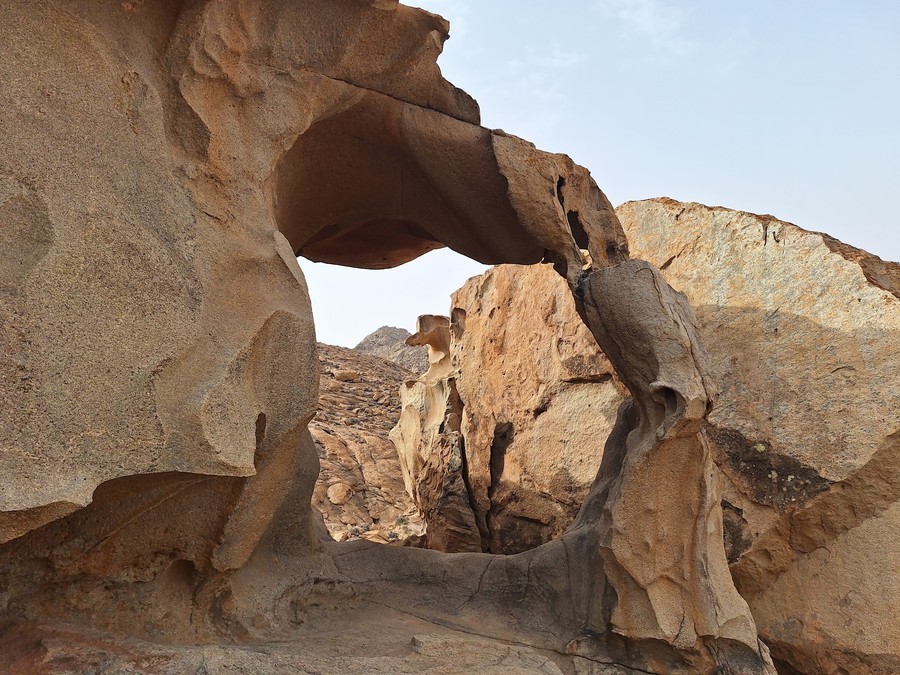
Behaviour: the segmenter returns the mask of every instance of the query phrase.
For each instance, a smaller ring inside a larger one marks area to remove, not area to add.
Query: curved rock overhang
[[[709,402],[704,359],[688,305],[649,265],[628,259],[626,238],[609,202],[583,167],[509,135],[479,127],[475,102],[442,79],[435,61],[448,30],[443,19],[385,0],[347,0],[87,3],[14,3],[0,18],[0,34],[16,48],[0,64],[16,76],[0,77],[0,120],[16,133],[0,135],[0,173],[1,200],[45,199],[57,244],[1,297],[16,318],[17,370],[7,409],[29,411],[29,419],[9,424],[10,469],[32,479],[28,489],[7,490],[9,510],[48,504],[48,482],[58,481],[86,507],[97,485],[135,475],[146,507],[119,483],[97,491],[96,503],[58,520],[30,519],[1,550],[0,605],[11,618],[57,618],[171,640],[179,631],[165,612],[149,617],[158,590],[178,590],[182,634],[229,639],[284,626],[323,596],[335,608],[357,593],[447,620],[449,597],[459,624],[602,662],[611,655],[644,671],[682,664],[693,672],[741,658],[763,673],[768,659],[728,574],[709,453],[696,436]],[[308,508],[319,460],[304,427],[315,411],[317,368],[309,297],[294,255],[365,267],[396,266],[442,243],[482,262],[552,262],[572,288],[587,324],[635,396],[619,417],[593,491],[571,533],[529,555],[448,557],[392,548],[331,550],[317,539]],[[666,519],[635,517],[654,506]],[[210,495],[194,487],[197,474],[210,486]]]
[[[564,156],[540,152],[526,142],[432,110],[374,92],[365,92],[351,107],[311,124],[278,162],[270,182],[275,220],[298,254],[315,261],[372,269],[395,267],[443,245],[485,264],[513,263],[531,264],[544,260],[566,260],[567,268],[583,266],[580,250],[596,247],[598,260],[623,258],[628,247],[609,202],[583,169]]]
[[[540,261],[545,251],[524,231],[507,197],[507,186],[494,158],[490,130],[377,93],[368,93],[351,108],[316,123],[304,132],[276,166],[273,183],[275,213],[279,228],[288,237],[298,254],[311,260],[372,269],[395,267],[431,250],[445,245],[464,255],[489,265],[507,259],[525,264]]]

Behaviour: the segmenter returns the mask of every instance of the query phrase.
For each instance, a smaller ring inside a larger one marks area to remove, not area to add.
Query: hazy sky
[[[890,260],[900,259],[900,0],[809,0],[740,2],[729,0],[420,0],[414,3],[451,20],[451,36],[439,61],[445,77],[474,96],[481,106],[483,124],[529,139],[542,149],[566,153],[588,168],[613,203],[659,196],[772,214],[808,229],[822,231]],[[310,286],[319,340],[351,346],[382,324],[412,328],[419,313],[448,313],[450,293],[484,267],[448,251],[439,251],[394,270],[372,272],[301,262]]]

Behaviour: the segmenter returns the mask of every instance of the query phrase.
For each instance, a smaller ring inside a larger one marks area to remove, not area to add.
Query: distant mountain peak
[[[360,352],[377,356],[398,364],[418,374],[424,373],[428,369],[427,350],[422,347],[406,345],[406,340],[411,334],[407,330],[391,326],[382,326],[362,340],[354,349]]]

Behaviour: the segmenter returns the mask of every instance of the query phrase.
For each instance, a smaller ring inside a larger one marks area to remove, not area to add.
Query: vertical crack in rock
[[[500,488],[503,479],[507,450],[514,440],[515,432],[513,425],[508,422],[496,422],[490,447],[489,462],[490,481],[487,492],[490,507],[486,515],[486,525],[488,540],[483,548],[487,552],[497,552],[501,547],[498,541],[503,534],[497,529],[496,518],[502,507],[497,500],[497,493]]]

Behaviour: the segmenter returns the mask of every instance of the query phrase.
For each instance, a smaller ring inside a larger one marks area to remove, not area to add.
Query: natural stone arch
[[[159,640],[239,640],[284,634],[324,604],[338,613],[364,601],[570,655],[642,669],[705,669],[720,665],[761,673],[771,666],[746,607],[728,577],[709,453],[696,433],[712,397],[690,309],[649,264],[627,260],[627,243],[611,207],[588,173],[565,156],[542,153],[523,140],[479,127],[474,102],[440,78],[434,61],[448,30],[442,19],[387,1],[244,2],[224,0],[149,8],[116,3],[116,12],[135,12],[123,25],[95,3],[47,3],[38,22],[22,2],[10,10],[36,36],[13,68],[29,72],[48,59],[60,68],[41,71],[48,84],[80,89],[108,103],[100,108],[56,106],[44,132],[75,159],[63,169],[35,150],[40,122],[9,123],[21,132],[4,138],[2,174],[47,173],[36,188],[37,199],[47,199],[56,241],[79,242],[84,269],[123,270],[100,252],[141,250],[174,280],[160,298],[172,306],[171,335],[146,335],[139,320],[128,346],[138,351],[136,371],[88,381],[102,413],[116,391],[150,428],[145,439],[125,435],[109,448],[144,447],[150,459],[123,468],[112,461],[93,476],[94,503],[9,541],[2,549],[2,604],[6,617],[79,621]],[[400,263],[439,242],[484,262],[552,262],[569,283],[585,320],[635,397],[621,412],[591,495],[574,527],[558,541],[517,556],[461,555],[321,542],[308,515],[316,462],[305,427],[316,400],[314,349],[309,302],[294,252],[372,266]],[[370,137],[377,156],[392,159],[422,192],[415,200],[381,200],[367,193],[362,212],[341,211],[348,184],[311,216],[305,183],[323,189],[305,153],[334,144],[361,160],[350,142],[354,130]],[[93,317],[75,316],[69,325],[77,346],[45,345],[52,363],[92,359],[122,365],[125,344],[91,342]],[[79,287],[71,278],[52,292],[32,284],[38,271],[62,270],[62,250],[55,244],[13,293],[44,293],[63,304]],[[108,276],[106,291],[152,306],[154,286]],[[99,175],[116,188],[97,187],[116,217],[97,218],[89,195]],[[20,79],[1,77],[5,95],[20,103],[29,100]],[[99,143],[97,149],[67,140],[74,126]],[[350,253],[374,240],[379,244],[373,260]],[[153,605],[160,592],[173,598],[165,612]],[[145,159],[150,179],[133,169],[134,157]],[[142,211],[142,198],[161,204],[159,211]],[[98,452],[78,436],[83,458]],[[128,168],[139,190],[120,177]],[[4,37],[13,40],[14,27],[3,23]],[[637,519],[640,509],[653,510],[654,518]],[[398,36],[385,50],[382,33]],[[117,432],[128,425],[110,415]],[[39,308],[28,319],[48,320]]]

